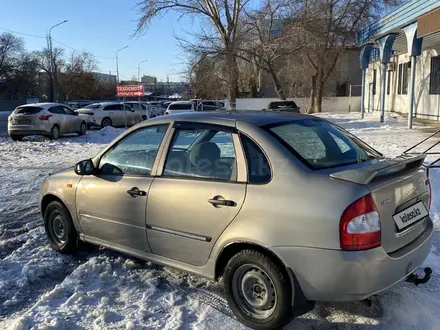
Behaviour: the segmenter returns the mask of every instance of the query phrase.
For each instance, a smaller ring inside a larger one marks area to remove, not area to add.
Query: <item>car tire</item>
[[[52,127],[51,132],[50,138],[53,140],[57,140],[60,136],[60,129],[58,125],[56,124]]]
[[[107,126],[112,126],[112,122],[111,118],[106,117],[102,120],[101,125],[102,129],[103,128]]]
[[[142,121],[148,120],[147,119],[147,118],[144,114],[142,117]]]
[[[13,141],[22,141],[23,137],[24,136],[16,135],[12,135],[10,136]]]
[[[243,323],[253,329],[275,329],[280,328],[292,320],[293,316],[292,306],[291,302],[294,291],[292,287],[286,270],[268,256],[256,250],[243,250],[234,255],[229,261],[224,272],[224,288],[227,300],[231,309],[237,318]]]
[[[46,233],[50,246],[55,250],[62,253],[68,253],[76,251],[78,247],[78,234],[75,228],[70,214],[66,207],[60,201],[52,201],[47,207],[44,213],[44,225]]]
[[[84,122],[82,122],[80,127],[80,131],[77,134],[80,136],[85,135],[87,131],[87,124]]]

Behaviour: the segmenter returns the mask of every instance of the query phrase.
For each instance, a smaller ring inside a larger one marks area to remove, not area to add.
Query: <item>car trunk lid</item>
[[[417,238],[426,228],[428,224],[429,200],[429,185],[425,169],[421,167],[426,155],[409,156],[405,155],[394,159],[384,159],[372,164],[367,164],[358,168],[332,173],[330,177],[368,186],[370,190],[379,214],[381,223],[381,237],[382,245],[387,253],[391,253],[405,246]]]

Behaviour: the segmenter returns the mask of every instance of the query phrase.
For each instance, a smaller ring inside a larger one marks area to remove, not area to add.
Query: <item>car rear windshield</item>
[[[322,169],[341,166],[363,162],[374,159],[380,158],[382,155],[348,132],[326,121],[315,119],[302,119],[289,122],[279,123],[274,125],[266,126],[265,129],[308,166],[314,169]]]
[[[42,109],[41,107],[33,106],[29,106],[27,107],[20,107],[16,108],[15,113],[15,114],[28,115],[33,115],[39,113]]]
[[[190,104],[173,104],[169,105],[168,111],[169,110],[186,110],[191,109],[192,105]]]
[[[269,104],[269,108],[272,109],[280,109],[280,110],[288,108],[297,108],[297,106],[295,102],[293,101],[287,101],[283,102],[272,102]]]

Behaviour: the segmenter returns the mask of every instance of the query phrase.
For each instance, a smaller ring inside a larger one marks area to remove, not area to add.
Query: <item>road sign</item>
[[[144,96],[144,86],[142,85],[117,85],[116,88],[116,96],[119,97],[135,97]]]

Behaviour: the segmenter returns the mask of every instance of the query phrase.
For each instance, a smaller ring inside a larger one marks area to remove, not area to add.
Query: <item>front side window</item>
[[[267,131],[299,158],[310,167],[314,169],[321,169],[347,165],[363,162],[382,157],[379,153],[349,133],[326,121],[313,119],[304,119],[290,122],[273,125],[266,127]]]
[[[139,129],[134,132],[120,141],[114,146],[101,158],[99,167],[101,174],[122,175],[150,175],[154,163],[156,158],[159,147],[166,132],[168,125],[160,125]]]
[[[167,157],[163,175],[183,177],[212,179],[228,181],[236,181],[236,158],[232,135],[230,132],[205,129],[176,129]]]
[[[72,110],[66,107],[63,107],[63,109],[66,115],[70,115],[74,116],[75,114]]]

